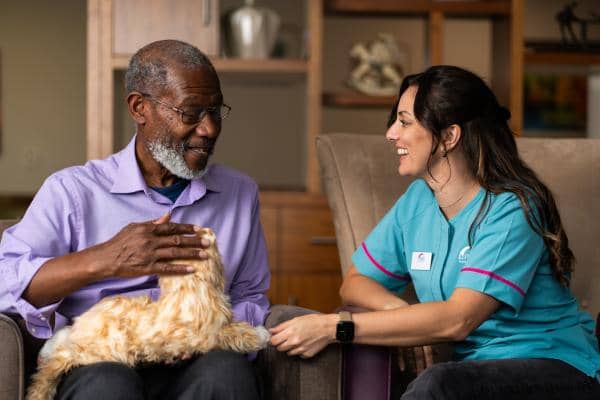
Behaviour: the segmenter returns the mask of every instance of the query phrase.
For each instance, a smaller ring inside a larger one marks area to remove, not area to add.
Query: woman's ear
[[[145,114],[146,103],[144,101],[144,97],[140,92],[134,91],[129,93],[126,100],[127,102],[129,112],[135,122],[140,125],[144,125],[146,121]]]
[[[444,130],[443,135],[443,147],[445,152],[444,155],[445,156],[450,152],[452,152],[457,146],[460,140],[462,133],[461,127],[457,124],[453,124]]]

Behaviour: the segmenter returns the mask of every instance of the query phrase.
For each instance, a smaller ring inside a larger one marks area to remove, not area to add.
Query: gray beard
[[[155,140],[148,143],[148,148],[154,159],[158,162],[172,174],[180,178],[190,180],[203,176],[208,168],[200,170],[193,170],[189,168],[185,161],[183,154],[183,148],[181,147],[177,149],[163,143],[158,140]]]

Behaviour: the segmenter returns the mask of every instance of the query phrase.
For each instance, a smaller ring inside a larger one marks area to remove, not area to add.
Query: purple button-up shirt
[[[247,321],[254,325],[263,324],[269,305],[266,295],[270,280],[266,246],[260,221],[257,185],[247,176],[220,165],[211,165],[204,177],[192,180],[174,203],[146,185],[136,160],[134,138],[125,149],[103,160],[90,161],[83,166],[70,167],[51,175],[43,184],[21,221],[4,232],[0,246],[0,312],[19,314],[23,318],[30,333],[38,338],[48,338],[57,330],[105,297],[117,294],[159,296],[157,277],[153,275],[127,279],[108,279],[88,285],[55,303],[37,309],[21,296],[34,275],[45,262],[55,257],[82,250],[110,239],[129,223],[154,220],[170,212],[172,221],[213,228],[217,236],[217,243],[223,259],[227,293],[230,297],[235,319]]]

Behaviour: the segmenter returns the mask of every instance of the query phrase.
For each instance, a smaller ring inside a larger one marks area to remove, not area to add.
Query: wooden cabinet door
[[[208,55],[219,55],[219,13],[218,0],[113,0],[113,55],[131,55],[141,47],[153,41],[165,39],[176,39],[185,41],[195,45]]]
[[[261,195],[261,219],[269,252],[269,261],[272,273],[269,297],[272,304],[292,304],[324,312],[331,312],[340,305],[339,290],[342,278],[331,213],[323,197],[299,193],[263,193]]]
[[[339,291],[342,281],[342,277],[340,273],[335,274],[329,273],[279,273],[277,272],[272,275],[272,291],[269,293],[272,304],[289,304],[311,309],[326,313],[334,312],[341,304],[341,300],[339,296]]]
[[[336,244],[335,233],[330,210],[326,206],[320,207],[292,208],[294,207],[283,208],[281,215],[281,247],[280,270],[287,272],[296,272],[329,273],[337,275],[341,275],[339,256]]]

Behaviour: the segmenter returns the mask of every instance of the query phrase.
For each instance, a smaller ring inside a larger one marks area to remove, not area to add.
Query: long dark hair
[[[518,197],[527,220],[532,229],[542,237],[549,253],[554,277],[565,286],[569,286],[569,274],[573,271],[574,256],[568,244],[568,239],[563,227],[557,207],[551,192],[532,170],[519,156],[514,135],[507,122],[510,118],[510,112],[499,104],[494,94],[481,78],[469,71],[453,66],[434,66],[421,73],[405,77],[400,88],[398,99],[390,115],[388,126],[394,123],[397,117],[397,108],[400,97],[411,85],[417,88],[414,104],[414,116],[433,136],[433,143],[428,165],[428,171],[432,157],[442,142],[442,132],[453,124],[460,126],[462,134],[457,147],[461,149],[466,159],[468,168],[478,182],[485,190],[484,200],[469,230],[469,244],[471,244],[474,231],[488,212],[490,205],[490,193],[512,192]]]

